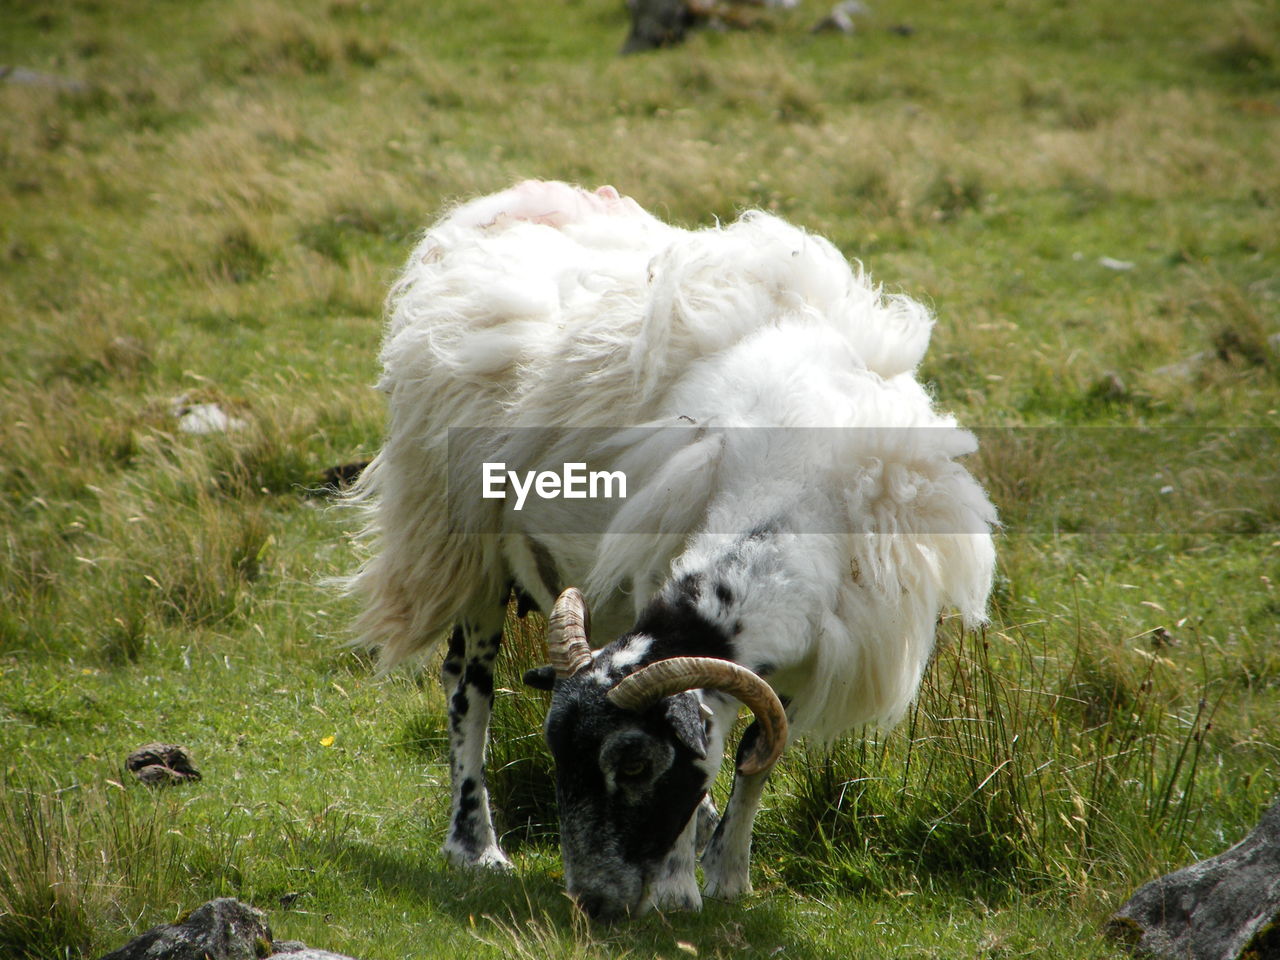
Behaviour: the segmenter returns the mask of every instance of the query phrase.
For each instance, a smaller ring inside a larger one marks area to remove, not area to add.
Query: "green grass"
[[[0,60],[74,84],[0,84],[0,913],[0,955],[92,958],[216,895],[236,895],[268,911],[275,934],[365,958],[747,956],[976,958],[1120,956],[1099,927],[1139,882],[1234,843],[1277,793],[1280,728],[1280,536],[1276,444],[1280,402],[1280,21],[1269,4],[881,1],[853,38],[807,33],[819,7],[769,14],[773,30],[697,34],[683,49],[618,59],[627,14],[614,0],[527,4],[330,0],[284,4],[65,1],[10,4],[0,15]],[[383,429],[375,381],[381,299],[417,232],[448,202],[529,176],[612,183],[661,215],[690,226],[764,206],[829,237],[887,286],[930,301],[940,318],[922,374],[943,405],[983,431],[974,463],[1006,518],[991,627],[972,637],[946,621],[917,707],[895,732],[866,730],[830,751],[796,749],[779,768],[756,828],[755,897],[606,930],[585,928],[561,895],[554,806],[538,730],[543,702],[516,679],[538,655],[537,624],[512,625],[497,706],[493,783],[516,876],[481,879],[448,871],[437,853],[447,818],[445,735],[433,668],[383,678],[342,644],[352,609],[322,584],[355,563],[355,522],[314,492],[326,467],[371,455]],[[123,757],[154,738],[187,744],[205,779],[153,795],[124,776]],[[178,401],[218,404],[246,422],[238,432],[198,437],[177,429]]]

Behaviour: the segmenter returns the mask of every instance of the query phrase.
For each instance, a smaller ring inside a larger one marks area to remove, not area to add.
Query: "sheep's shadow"
[[[745,957],[800,956],[817,960],[835,959],[837,952],[804,941],[784,903],[766,896],[741,903],[706,900],[701,913],[655,912],[632,922],[609,925],[589,924],[570,902],[555,870],[539,864],[506,874],[450,868],[437,853],[395,852],[356,842],[343,842],[338,862],[352,874],[352,882],[370,885],[384,896],[398,898],[408,910],[428,904],[434,912],[448,916],[480,939],[499,946],[564,938],[608,952],[626,952],[638,956],[670,955],[674,942],[690,942],[704,955],[731,953]]]

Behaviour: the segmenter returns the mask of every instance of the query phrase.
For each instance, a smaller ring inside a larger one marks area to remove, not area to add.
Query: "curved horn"
[[[557,599],[548,620],[546,643],[549,659],[559,680],[571,677],[594,661],[588,639],[588,612],[585,600],[577,588],[570,587],[564,590]]]
[[[785,710],[773,689],[756,673],[732,661],[701,657],[678,657],[655,662],[623,679],[608,692],[608,699],[615,705],[626,710],[641,711],[667,696],[694,689],[716,690],[737,698],[752,711],[760,729],[760,736],[751,752],[743,759],[738,768],[743,775],[752,775],[768,771],[776,762],[786,745],[788,728]]]

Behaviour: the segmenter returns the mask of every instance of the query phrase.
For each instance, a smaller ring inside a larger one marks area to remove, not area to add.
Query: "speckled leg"
[[[701,896],[698,889],[696,874],[695,840],[698,827],[698,817],[695,813],[667,856],[650,888],[650,900],[658,910],[684,910],[697,911],[701,909]]]
[[[452,807],[449,830],[442,849],[449,861],[458,866],[510,870],[510,862],[498,844],[492,820],[484,766],[493,696],[493,663],[501,645],[501,611],[499,607],[498,614],[485,623],[465,621],[454,628],[442,669],[442,683],[448,700]]]
[[[752,893],[750,877],[751,840],[754,821],[768,776],[766,772],[750,776],[737,775],[721,820],[712,837],[702,858],[704,877],[703,896],[719,899],[736,899]],[[758,735],[758,727],[754,722],[746,731],[738,748],[737,757],[740,762]]]

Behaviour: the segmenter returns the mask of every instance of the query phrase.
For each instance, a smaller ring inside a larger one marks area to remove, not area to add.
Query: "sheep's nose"
[[[582,910],[594,921],[607,923],[623,918],[629,912],[619,902],[597,892],[587,892],[576,895],[575,900],[578,906]]]

